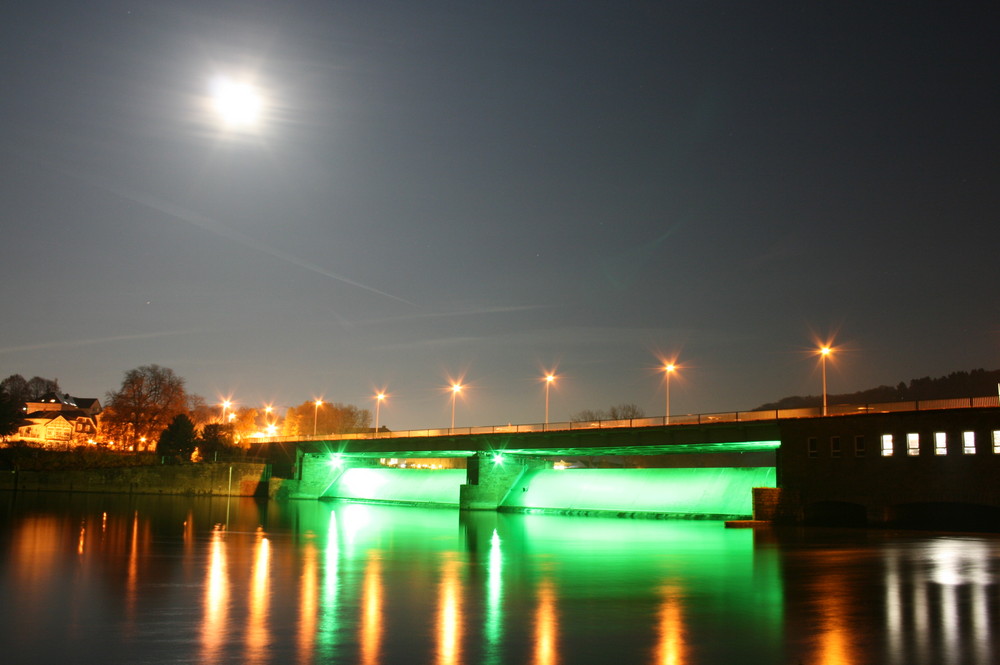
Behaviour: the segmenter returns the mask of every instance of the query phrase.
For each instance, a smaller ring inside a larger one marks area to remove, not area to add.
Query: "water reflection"
[[[659,629],[657,650],[654,662],[658,665],[682,665],[686,662],[685,655],[684,632],[681,598],[681,591],[677,586],[668,585],[661,588],[662,601],[659,612]]]
[[[437,620],[437,634],[438,642],[436,662],[440,665],[456,665],[461,662],[462,615],[461,592],[459,574],[460,562],[456,560],[454,552],[445,552],[443,558],[439,594]]]
[[[885,614],[889,645],[887,662],[900,665],[944,662],[985,664],[996,662],[991,628],[1000,624],[996,603],[990,600],[996,595],[997,545],[984,538],[963,537],[932,540],[916,547],[889,547],[884,556],[886,591]]]
[[[559,632],[558,627],[558,617],[556,607],[556,595],[551,578],[547,576],[540,581],[537,593],[538,597],[538,603],[535,618],[535,639],[533,661],[536,665],[554,665],[558,662],[557,653]]]
[[[268,621],[269,601],[269,582],[270,540],[258,529],[249,597],[248,599],[249,613],[247,624],[246,647],[246,662],[253,663],[265,662],[266,649],[269,642],[269,625]]]
[[[301,599],[299,617],[298,647],[300,664],[312,662],[314,641],[317,632],[316,625],[316,620],[318,612],[317,601],[318,578],[317,571],[317,557],[314,543],[311,539],[304,545],[301,581],[299,593]]]
[[[224,526],[226,503],[196,499],[28,497],[0,506],[0,640],[6,645],[5,663],[102,659],[106,662],[302,663],[343,662],[383,665],[430,661],[440,665],[522,663],[549,665],[616,662],[655,665],[694,665],[731,662],[919,665],[956,664],[985,665],[998,661],[1000,541],[998,537],[795,530],[771,533],[727,530],[717,523],[641,521],[500,514],[467,515],[450,511],[312,502],[277,504],[232,501],[228,531]]]
[[[380,652],[383,627],[382,622],[382,591],[381,562],[378,552],[370,552],[365,567],[362,599],[361,604],[361,627],[360,634],[361,662],[365,665],[375,665],[380,662]]]
[[[202,624],[202,647],[201,662],[216,663],[226,637],[229,586],[227,577],[224,533],[219,529],[214,529],[211,534],[210,551],[205,585],[204,612],[204,620]]]

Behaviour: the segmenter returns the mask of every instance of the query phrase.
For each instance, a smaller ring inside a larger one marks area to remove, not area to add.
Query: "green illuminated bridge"
[[[274,462],[278,496],[293,498],[339,498],[347,500],[458,507],[464,510],[497,510],[650,517],[783,519],[796,522],[903,523],[921,516],[919,505],[935,515],[953,513],[995,516],[1000,527],[1000,413],[997,396],[958,400],[830,407],[825,417],[815,409],[737,413],[581,423],[384,432],[260,442]]]

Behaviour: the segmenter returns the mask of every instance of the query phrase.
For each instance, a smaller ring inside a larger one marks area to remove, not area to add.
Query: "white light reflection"
[[[338,624],[338,595],[339,583],[338,570],[339,556],[338,529],[336,511],[331,510],[329,523],[327,531],[323,578],[322,601],[319,640],[321,660],[330,660],[333,656],[333,650],[337,640]]]
[[[989,565],[994,558],[989,544],[973,539],[941,538],[911,552],[898,549],[887,553],[886,608],[890,661],[894,665],[930,664],[960,662],[988,665],[993,662],[994,636],[990,634],[995,622],[990,596],[994,591],[994,581]],[[914,558],[911,574],[901,575],[901,565],[908,555]]]
[[[492,535],[489,557],[487,598],[485,631],[490,662],[499,662],[503,620],[502,598],[503,594],[502,571],[503,557],[501,547],[501,540],[495,528]]]

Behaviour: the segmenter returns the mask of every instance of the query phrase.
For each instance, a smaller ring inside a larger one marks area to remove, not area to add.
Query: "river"
[[[464,513],[454,510],[311,501],[281,503],[240,499],[19,492],[0,494],[0,641],[4,663],[290,663],[566,665],[592,663],[621,665],[786,664],[985,665],[1000,662],[1000,536],[826,529],[727,529],[718,521],[665,521],[522,514]]]

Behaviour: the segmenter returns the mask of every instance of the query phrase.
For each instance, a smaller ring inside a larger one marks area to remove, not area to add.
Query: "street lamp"
[[[453,383],[451,387],[452,394],[451,425],[451,429],[454,429],[455,425],[455,407],[457,394],[462,390],[462,385],[459,383]]]
[[[380,407],[382,402],[386,396],[384,392],[380,392],[375,395],[376,401],[376,407],[375,430],[375,436],[377,439],[379,431],[379,427]]]
[[[314,403],[314,422],[313,437],[316,437],[317,432],[318,409],[323,403],[321,399],[317,399]]]
[[[666,407],[664,424],[669,424],[670,418],[670,382],[671,374],[676,370],[676,366],[673,362],[669,362],[664,365],[665,377],[665,387],[666,391],[665,406]]]
[[[228,409],[232,406],[232,402],[229,400],[225,400],[221,403],[222,407],[221,420],[223,424],[226,422],[226,413]]]
[[[545,418],[544,422],[546,426],[549,422],[549,392],[551,384],[553,383],[556,377],[553,373],[549,373],[544,377],[545,383]]]
[[[821,359],[822,377],[822,415],[827,416],[827,390],[826,367],[826,358],[833,352],[830,346],[824,346],[819,349],[819,354]]]

